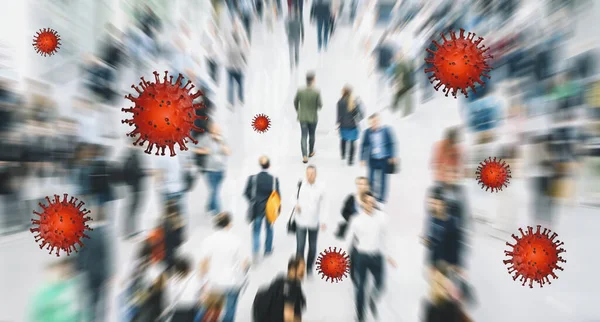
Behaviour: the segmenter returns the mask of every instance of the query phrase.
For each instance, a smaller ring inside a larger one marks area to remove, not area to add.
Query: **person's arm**
[[[336,120],[337,118],[336,127],[337,128],[339,129],[341,123],[342,115],[341,105],[339,101],[338,100],[337,109],[337,115]]]
[[[387,218],[387,214],[383,214],[383,218],[381,224],[381,232],[380,232],[383,243],[381,251],[384,256],[385,256],[387,261],[394,269],[397,265],[396,261],[392,257],[390,253],[393,248],[393,242],[391,239],[393,235],[389,233],[389,223]]]
[[[197,145],[196,146],[198,147],[193,150],[194,153],[203,155],[207,155],[211,153],[210,149],[208,148],[206,143],[209,138],[207,136],[211,135],[209,133],[205,133],[203,137],[201,137]]]
[[[276,191],[277,193],[280,197],[281,200],[280,185],[279,178],[276,177],[275,180],[276,180],[275,185]]]
[[[318,91],[317,102],[317,108],[320,110],[321,109],[323,104],[322,103],[321,93],[319,92]]]
[[[296,322],[294,309],[294,305],[289,303],[285,303],[284,306],[284,322]]]
[[[390,155],[392,160],[391,162],[395,163],[396,161],[396,144],[393,132],[392,132],[391,128],[388,127],[386,131],[388,135],[389,147],[390,151]]]
[[[299,107],[300,93],[300,91],[297,91],[297,92],[294,99],[294,106],[296,111],[298,111]]]
[[[252,191],[254,188],[252,184],[253,178],[253,176],[249,176],[247,180],[246,186],[244,190],[244,195],[248,201],[251,201],[252,195]]]
[[[323,187],[320,195],[319,206],[320,207],[319,212],[320,219],[321,229],[324,230],[326,229],[329,217],[328,206],[328,204],[325,191],[326,191],[325,187]]]

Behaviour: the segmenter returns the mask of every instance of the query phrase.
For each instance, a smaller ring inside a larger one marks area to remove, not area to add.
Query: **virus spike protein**
[[[489,157],[489,158],[480,163],[476,172],[476,179],[481,186],[482,190],[485,186],[485,191],[491,190],[491,192],[498,192],[498,190],[502,191],[503,187],[507,187],[512,177],[510,167],[506,162],[501,159],[493,158]]]
[[[39,30],[36,34],[33,39],[33,46],[37,52],[41,55],[46,56],[51,56],[55,54],[60,47],[61,43],[60,42],[61,38],[55,30],[49,28],[45,28]]]
[[[444,85],[443,91],[447,97],[451,90],[455,99],[459,90],[468,98],[467,88],[470,88],[476,94],[475,83],[478,83],[485,88],[485,83],[482,77],[491,78],[488,72],[492,70],[486,60],[494,57],[486,53],[489,49],[482,45],[478,47],[483,40],[482,36],[475,40],[476,34],[469,32],[465,38],[465,30],[461,28],[459,37],[457,38],[454,31],[450,30],[451,40],[447,39],[444,33],[440,33],[443,40],[443,45],[434,40],[432,42],[436,48],[436,52],[427,47],[426,51],[431,54],[429,58],[425,58],[425,62],[433,66],[424,70],[426,74],[432,73],[428,78],[432,84],[436,81],[439,81],[434,87],[437,92]]]
[[[90,210],[80,208],[85,204],[72,196],[68,201],[68,194],[64,194],[62,202],[59,195],[54,195],[53,202],[47,195],[46,199],[49,205],[39,204],[43,211],[41,214],[33,210],[33,214],[40,216],[38,220],[31,219],[33,225],[38,227],[29,229],[34,234],[36,243],[40,242],[40,250],[46,245],[50,255],[56,248],[56,255],[59,256],[60,250],[66,251],[68,257],[72,251],[78,252],[75,244],[78,244],[81,249],[84,245],[80,239],[90,237],[85,234],[85,230],[93,230],[85,223],[92,220],[87,216],[90,212]]]
[[[337,250],[337,246],[332,249],[330,246],[329,249],[324,250],[324,252],[320,253],[319,257],[317,261],[317,269],[322,276],[321,278],[324,279],[326,278],[326,282],[331,280],[331,283],[341,281],[350,271],[350,264],[349,256],[344,252],[342,252],[342,249]]]
[[[558,278],[553,271],[558,270],[563,271],[562,267],[558,266],[559,263],[567,263],[559,254],[566,253],[565,249],[559,248],[565,244],[559,240],[554,241],[558,235],[554,232],[550,236],[551,230],[544,228],[543,232],[540,232],[542,226],[538,225],[535,234],[532,227],[528,226],[528,232],[524,233],[522,228],[518,228],[521,234],[520,238],[513,234],[512,235],[516,242],[514,245],[506,242],[506,245],[511,247],[513,251],[504,251],[505,255],[512,258],[508,260],[503,260],[503,263],[509,267],[507,269],[510,275],[514,273],[513,280],[523,281],[523,287],[529,280],[529,287],[532,288],[535,281],[541,288],[545,284],[551,284],[549,277],[550,275],[554,279]]]
[[[271,124],[270,120],[268,116],[264,114],[258,114],[253,118],[252,125],[253,128],[256,132],[263,133],[269,130]]]
[[[207,119],[207,117],[196,115],[196,110],[205,107],[204,103],[193,103],[193,100],[204,94],[200,90],[193,94],[189,93],[194,87],[190,80],[182,87],[182,81],[184,77],[180,74],[173,85],[173,76],[167,77],[169,72],[165,71],[162,84],[159,79],[159,73],[154,71],[155,82],[147,82],[142,76],[139,85],[142,90],[134,85],[130,86],[140,95],[136,98],[130,94],[124,97],[136,105],[130,108],[123,108],[122,112],[133,113],[133,118],[121,121],[135,127],[135,129],[126,135],[133,137],[140,135],[133,144],[143,146],[148,140],[149,144],[144,153],[151,154],[153,148],[156,147],[156,155],[165,155],[165,148],[169,148],[171,157],[175,156],[175,144],[179,145],[181,151],[188,150],[186,143],[190,140],[196,145],[198,141],[189,135],[191,131],[204,132],[204,130],[194,125],[196,119]]]

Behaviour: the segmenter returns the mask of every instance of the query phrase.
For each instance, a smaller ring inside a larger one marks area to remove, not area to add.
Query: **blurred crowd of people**
[[[245,80],[252,41],[253,23],[273,27],[276,20],[284,22],[291,68],[297,68],[305,35],[305,11],[317,31],[318,51],[325,54],[336,25],[346,20],[357,34],[357,44],[373,61],[373,81],[392,92],[391,98],[378,93],[379,104],[407,117],[433,97],[433,89],[423,69],[429,67],[421,55],[441,33],[461,28],[479,31],[492,49],[494,76],[474,94],[458,100],[464,126],[449,128],[432,150],[431,165],[434,180],[427,194],[426,215],[422,240],[427,252],[425,265],[431,290],[421,314],[424,322],[470,321],[468,310],[477,300],[467,277],[468,235],[479,215],[499,231],[513,233],[517,225],[511,202],[503,203],[497,213],[474,214],[461,179],[472,176],[478,163],[493,154],[510,163],[514,177],[530,179],[533,193],[532,222],[552,228],[562,203],[575,198],[580,175],[586,176],[582,189],[589,203],[599,204],[600,85],[594,48],[581,48],[576,56],[567,57],[564,49],[574,36],[568,25],[576,7],[565,5],[552,6],[546,18],[535,20],[520,17],[523,4],[515,0],[490,1],[397,1],[389,13],[384,12],[385,0],[313,0],[305,10],[305,0],[212,0],[212,16],[205,30],[196,34],[185,22],[179,22],[171,38],[167,25],[147,4],[135,12],[136,20],[122,31],[108,23],[99,55],[86,55],[81,70],[88,99],[75,98],[79,108],[107,114],[105,106],[117,106],[125,73],[144,75],[158,59],[167,61],[172,74],[182,73],[203,90],[206,109],[197,112],[203,116],[215,113],[214,95],[221,85],[226,87],[228,108],[244,104]],[[273,223],[266,217],[273,193],[280,197],[280,180],[269,172],[270,160],[266,155],[259,159],[260,172],[249,177],[243,194],[249,203],[248,219],[252,224],[252,248],[231,231],[232,216],[221,203],[220,193],[231,151],[218,123],[197,120],[204,133],[193,133],[200,143],[190,151],[146,165],[141,148],[129,145],[124,153],[84,137],[85,121],[61,115],[50,95],[19,92],[7,81],[0,81],[0,235],[23,231],[30,226],[30,211],[57,185],[74,187],[72,192],[94,209],[94,229],[77,256],[53,262],[48,268],[48,280],[31,302],[30,321],[106,321],[110,287],[115,277],[112,244],[108,236],[111,221],[123,222],[120,238],[135,241],[136,256],[119,291],[119,321],[234,321],[238,298],[246,286],[248,270],[273,251]],[[352,87],[346,85],[337,104],[336,127],[339,133],[341,159],[351,167],[356,159],[365,168],[366,176],[356,178],[356,190],[343,201],[335,235],[349,244],[357,321],[377,315],[379,298],[385,287],[384,267],[396,267],[396,261],[389,256],[385,209],[390,175],[400,171],[393,128],[384,124],[377,113],[365,117],[364,106]],[[257,293],[252,312],[256,322],[299,322],[307,308],[301,281],[313,274],[318,236],[327,229],[327,195],[315,164],[310,163],[292,199],[295,207],[286,229],[296,237],[296,250],[288,264],[288,271]],[[212,215],[215,231],[202,242],[200,264],[179,250],[189,237],[190,216],[185,199],[199,177],[205,179],[210,190],[204,213]],[[301,161],[307,165],[316,152],[315,132],[322,103],[315,73],[309,72],[293,103],[301,126]],[[139,224],[150,178],[156,179],[160,197],[160,219],[149,232]],[[412,49],[402,46],[400,38],[410,28],[417,43]],[[385,14],[390,14],[381,38],[372,33]],[[126,198],[125,210],[111,209],[113,200]],[[366,118],[370,126],[361,132],[357,124]],[[264,247],[259,240],[263,225],[266,237]],[[373,278],[372,290],[367,288],[367,275]],[[228,79],[220,80],[221,70]],[[510,191],[501,197],[511,199]],[[484,35],[494,29],[495,36]],[[531,125],[541,119],[541,126]]]

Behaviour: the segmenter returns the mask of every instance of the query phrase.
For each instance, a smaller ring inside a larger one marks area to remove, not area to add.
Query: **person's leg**
[[[307,140],[309,129],[309,124],[307,123],[302,122],[301,124],[300,122],[301,130],[301,147],[302,155],[305,159],[308,155],[307,148]]]
[[[200,307],[197,312],[194,319],[194,322],[201,322],[203,321],[205,316],[207,312],[206,308],[204,306],[200,306]]]
[[[316,257],[317,253],[317,246],[319,227],[315,228],[317,229],[308,230],[308,239],[309,245],[307,261],[307,272],[312,275],[312,272]]]
[[[254,219],[253,224],[253,254],[255,258],[257,257],[260,249],[260,234],[262,223],[265,218],[264,214],[263,216],[258,216]]]
[[[313,154],[314,152],[315,140],[316,140],[315,136],[316,132],[317,123],[310,123],[308,124],[309,136],[309,156]]]
[[[388,164],[388,160],[385,159],[381,161],[380,172],[380,190],[379,188],[380,193],[379,198],[381,202],[385,202],[386,201],[387,193],[387,178],[388,174],[386,172],[387,167],[389,166]]]
[[[343,161],[345,159],[346,151],[346,143],[348,142],[342,139],[340,141],[340,145],[341,157]]]
[[[217,211],[217,207],[215,203],[216,197],[215,198],[216,192],[216,179],[215,172],[211,171],[207,171],[205,174],[209,188],[209,197],[208,201],[207,210],[210,212],[215,212]]]
[[[368,163],[368,176],[369,184],[371,188],[372,191],[374,191],[375,187],[375,179],[374,181],[375,173],[375,162],[377,162],[373,159],[371,159],[367,161]]]
[[[294,43],[290,41],[288,43],[289,50],[289,54],[290,68],[293,68],[294,66],[294,56],[295,52]]]
[[[140,201],[141,195],[141,188],[132,186],[131,189],[130,205],[129,206],[128,213],[125,214],[126,218],[125,225],[125,229],[123,235],[126,237],[130,236],[136,233],[137,231],[136,227],[138,206]]]
[[[372,292],[370,292],[371,295],[369,304],[373,315],[377,316],[377,303],[382,293],[384,286],[384,258],[380,255],[372,256],[369,261],[369,265],[368,269],[373,276],[374,284],[374,288]]]
[[[365,256],[357,252],[355,258],[357,259],[351,264],[354,266],[355,278],[355,302],[356,308],[357,318],[359,322],[365,322],[364,306],[365,308],[365,297],[366,275],[366,267],[364,258]]]
[[[243,85],[244,77],[243,72],[240,71],[236,73],[235,78],[238,85],[238,97],[241,103],[243,104],[244,102],[244,83]]]
[[[224,178],[224,174],[223,170],[218,172],[214,172],[214,185],[213,196],[214,200],[213,202],[215,209],[215,210],[218,214],[221,210],[220,199],[220,189]]]
[[[248,41],[251,41],[251,19],[249,14],[244,14],[242,18],[245,30],[247,34]]]
[[[226,293],[225,313],[223,319],[222,317],[222,322],[234,322],[237,305],[238,300],[240,291],[238,290],[231,290]]]
[[[228,78],[228,90],[227,95],[229,104],[233,105],[234,103],[234,94],[233,90],[234,82],[234,72],[231,70],[227,70]]]
[[[296,250],[296,256],[300,256],[304,259],[305,246],[306,242],[307,232],[308,230],[305,228],[297,227],[296,234],[296,243],[297,241]]]
[[[324,50],[327,50],[328,43],[329,39],[330,31],[330,20],[328,19],[324,19],[323,24],[323,36],[324,38],[323,42],[323,46]]]
[[[266,234],[265,245],[265,255],[269,255],[272,251],[273,237],[273,227],[269,222],[265,220],[265,230]]]
[[[320,51],[323,45],[323,34],[324,30],[323,30],[325,25],[324,21],[321,19],[317,19],[317,34],[318,46],[318,50]]]
[[[349,165],[352,165],[353,163],[355,152],[355,147],[356,141],[350,141],[349,144],[350,144],[350,148],[349,152],[348,161]]]
[[[299,61],[300,43],[301,42],[295,42],[294,45],[294,51],[295,65],[298,66]]]

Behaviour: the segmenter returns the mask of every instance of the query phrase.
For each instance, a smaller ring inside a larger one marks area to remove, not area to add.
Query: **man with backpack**
[[[274,208],[278,210],[280,203],[271,207],[267,206],[276,203],[277,197],[280,201],[280,185],[278,179],[268,172],[270,165],[270,159],[266,156],[259,157],[259,163],[262,169],[258,174],[249,177],[245,189],[244,195],[249,202],[248,220],[253,223],[253,258],[255,262],[258,258],[258,254],[260,249],[260,231],[264,220],[266,236],[264,253],[265,257],[270,255],[272,251],[273,235],[273,230],[272,226],[273,222],[273,214],[267,215],[267,208],[271,209]]]
[[[287,276],[278,276],[268,287],[260,289],[257,293],[253,303],[253,322],[300,322],[302,319],[302,313],[306,307],[306,300],[302,288],[301,283],[304,278],[305,264],[303,257],[292,257],[288,262]]]

